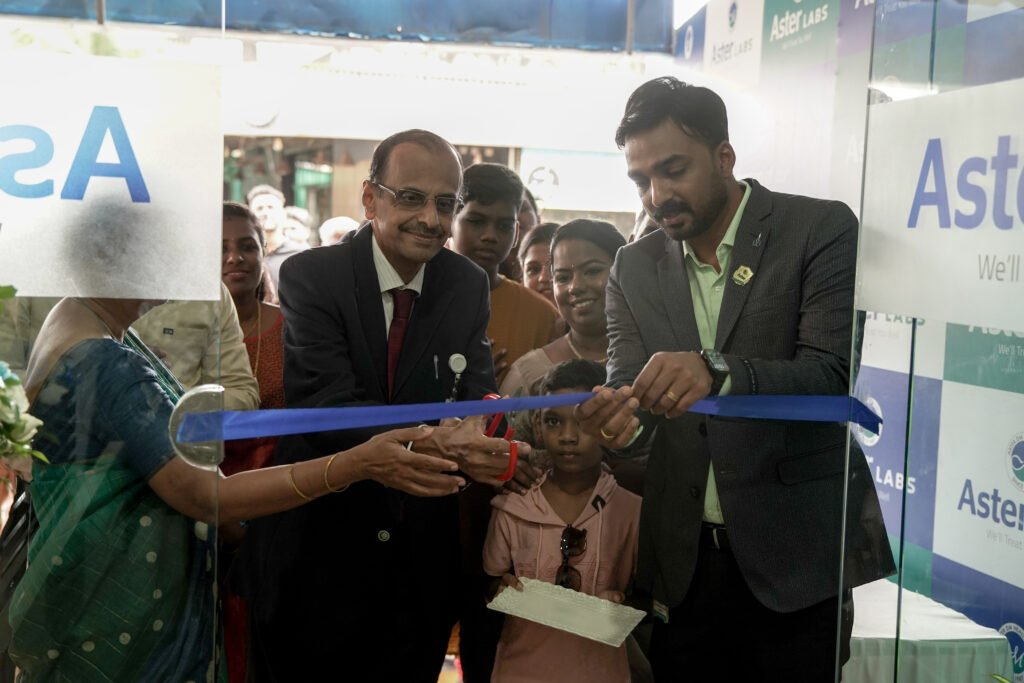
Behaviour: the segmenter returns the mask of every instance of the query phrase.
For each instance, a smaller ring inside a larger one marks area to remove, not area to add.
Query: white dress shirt
[[[425,264],[421,265],[414,277],[407,284],[387,259],[373,235],[372,240],[372,250],[375,267],[378,277],[384,312],[385,322],[385,335],[387,335],[393,318],[394,302],[390,290],[397,288],[414,290],[418,297],[422,292]]]

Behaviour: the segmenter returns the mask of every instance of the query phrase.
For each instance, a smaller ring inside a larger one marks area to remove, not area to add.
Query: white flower
[[[34,458],[48,463],[44,454],[31,448],[31,442],[42,425],[42,421],[28,413],[29,402],[19,378],[11,372],[7,364],[0,360],[0,462],[6,465],[27,480],[31,480],[31,469]]]
[[[8,383],[6,387],[7,395],[13,399],[18,410],[24,413],[29,410],[29,397],[25,393],[25,389],[19,381],[15,384]]]
[[[29,443],[35,435],[39,427],[43,424],[41,420],[27,413],[22,413],[19,420],[9,427],[8,432],[9,438],[13,441],[24,444]]]
[[[0,424],[8,424],[13,422],[16,418],[18,412],[13,402],[8,399],[3,389],[0,389]]]
[[[19,413],[25,413],[29,407],[29,403],[24,390],[20,382],[13,382],[7,381],[0,390],[0,422],[10,423],[15,421]]]

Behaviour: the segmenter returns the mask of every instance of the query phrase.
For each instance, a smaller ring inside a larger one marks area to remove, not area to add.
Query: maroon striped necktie
[[[389,401],[393,396],[398,363],[413,303],[417,295],[414,289],[401,289],[397,288],[389,290],[393,298],[393,318],[388,332],[387,347],[388,391]]]

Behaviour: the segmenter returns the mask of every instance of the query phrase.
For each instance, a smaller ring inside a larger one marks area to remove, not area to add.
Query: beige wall
[[[334,171],[331,192],[332,211],[333,216],[347,216],[360,222],[364,220],[363,211],[360,200],[362,181],[367,177],[369,168],[369,160],[357,160],[351,165],[339,165],[336,159],[333,166]]]

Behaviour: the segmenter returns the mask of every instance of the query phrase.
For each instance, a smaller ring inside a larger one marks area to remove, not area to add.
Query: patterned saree
[[[144,345],[129,332],[123,345],[110,339],[88,339],[71,348],[58,361],[33,403],[33,412],[45,421],[45,431],[35,445],[49,457],[50,464],[35,463],[31,491],[40,528],[30,543],[28,568],[15,593],[10,613],[13,636],[10,655],[21,671],[19,682],[211,682],[215,675],[213,531],[173,510],[152,491],[147,480],[174,456],[167,430],[172,403],[180,397],[181,387]]]

